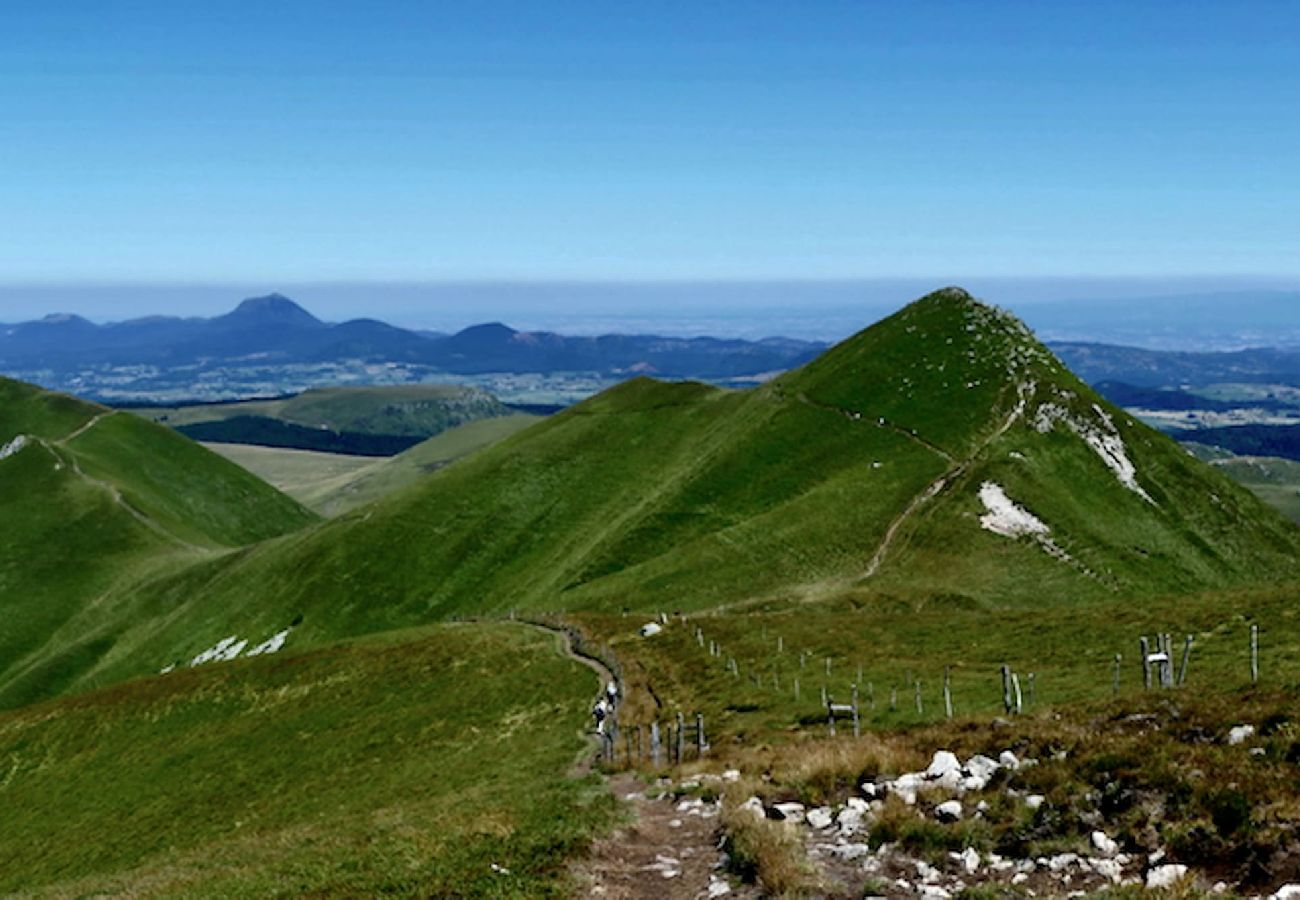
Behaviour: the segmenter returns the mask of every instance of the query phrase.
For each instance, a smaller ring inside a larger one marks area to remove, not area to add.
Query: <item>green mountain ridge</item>
[[[130,407],[133,413],[167,425],[199,442],[221,442],[377,456],[392,456],[442,432],[481,420],[510,416],[515,412],[487,390],[471,386],[438,384],[403,384],[314,388],[287,397],[179,406]]]
[[[538,417],[523,413],[473,420],[448,429],[394,456],[379,459],[250,445],[215,443],[208,445],[214,451],[239,464],[322,515],[335,515],[377,499],[417,481],[440,468],[535,423]]]
[[[929,295],[767,385],[746,392],[635,378],[446,468],[391,496],[324,523],[150,579],[107,598],[114,622],[99,633],[113,648],[82,674],[82,684],[130,677],[191,656],[226,636],[269,633],[301,617],[291,641],[297,647],[452,617],[521,610],[697,610],[737,604],[782,604],[847,595],[921,603],[938,596],[989,608],[1175,592],[1294,577],[1300,531],[1243,489],[1106,402],[1070,373],[1013,317],[977,302],[956,288]]]
[[[4,615],[0,625],[0,704],[11,705],[63,689],[68,680],[112,647],[98,623],[117,620],[114,613],[98,604],[151,573],[173,570],[233,548],[299,529],[316,518],[312,513],[236,466],[167,429],[106,408],[0,378],[0,443],[12,451],[0,460],[0,597],[4,597]]]

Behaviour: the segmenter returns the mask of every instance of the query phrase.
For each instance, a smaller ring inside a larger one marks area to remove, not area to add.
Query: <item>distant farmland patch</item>
[[[176,430],[196,441],[245,444],[260,446],[309,450],[359,456],[385,457],[395,455],[421,442],[424,438],[417,436],[339,431],[293,424],[262,416],[237,416],[227,419],[177,426]]]

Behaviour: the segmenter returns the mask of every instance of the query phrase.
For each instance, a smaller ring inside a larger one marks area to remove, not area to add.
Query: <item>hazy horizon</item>
[[[571,334],[630,333],[748,338],[783,337],[833,341],[842,338],[921,295],[946,284],[960,284],[985,301],[1012,309],[1053,339],[1143,334],[1139,324],[1143,304],[1182,301],[1224,309],[1222,333],[1181,334],[1170,344],[1209,348],[1231,348],[1259,343],[1250,339],[1261,328],[1254,319],[1241,320],[1242,301],[1300,294],[1300,279],[1187,278],[1113,279],[985,279],[959,278],[734,281],[572,282],[504,282],[229,284],[54,284],[0,285],[0,322],[12,324],[55,314],[74,314],[102,324],[155,315],[207,317],[224,314],[248,297],[277,293],[287,296],[326,322],[371,317],[403,328],[450,331],[489,321],[501,321],[520,330],[551,330]],[[1060,329],[1062,320],[1089,319],[1089,326]],[[1137,343],[1161,347],[1158,334]],[[1300,334],[1281,334],[1281,343],[1295,343]],[[1286,322],[1265,321],[1266,335]]]

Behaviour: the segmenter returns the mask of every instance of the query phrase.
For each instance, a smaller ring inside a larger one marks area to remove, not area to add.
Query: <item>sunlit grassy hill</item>
[[[174,570],[234,546],[244,545],[300,528],[316,518],[310,512],[240,468],[161,426],[10,380],[0,378],[0,446],[6,447],[0,470],[0,706],[56,692],[110,649],[113,640],[101,629],[122,627],[117,611],[99,606],[101,601],[151,573]]]
[[[1298,530],[1246,491],[1105,402],[1069,373],[1013,318],[952,289],[932,294],[775,382],[745,393],[638,378],[552,417],[405,490],[327,523],[167,576],[111,601],[121,617],[114,662],[100,674],[117,678],[190,655],[229,633],[261,630],[302,617],[296,641],[312,643],[450,617],[511,609],[701,609],[730,604],[814,599],[861,587],[919,599],[940,594],[990,608],[1165,593],[1289,577],[1295,573]]]
[[[1142,688],[1133,645],[1138,635],[1177,629],[1196,641],[1187,691],[1252,690],[1244,654],[1250,625],[1264,622],[1262,658],[1269,684],[1292,684],[1300,667],[1294,632],[1299,530],[1220,472],[1098,398],[1010,316],[948,288],[918,301],[804,366],[748,392],[638,378],[472,452],[452,453],[456,429],[359,487],[377,499],[323,521],[253,476],[157,424],[13,383],[0,381],[0,708],[0,741],[0,891],[43,894],[376,894],[530,896],[575,889],[565,865],[610,818],[610,804],[565,774],[582,749],[578,733],[598,682],[537,627],[487,620],[506,611],[561,612],[616,655],[624,672],[624,731],[683,713],[704,713],[719,761],[825,732],[820,686],[841,703],[856,682],[868,727],[910,726],[942,716],[938,685],[947,676],[958,717],[1000,714],[999,664],[1024,673],[1030,710],[1108,696],[1117,652],[1122,701]],[[636,632],[649,612],[690,611],[651,639]],[[259,645],[276,654],[194,665],[222,648]],[[410,467],[445,459],[455,460],[413,480]]]
[[[520,625],[442,626],[290,656],[275,656],[186,670],[0,714],[0,804],[0,893],[27,896],[372,896],[376,895],[529,897],[557,895],[565,886],[564,860],[610,817],[612,803],[595,783],[566,777],[585,745],[580,730],[595,683],[591,671],[557,653],[551,636]]]
[[[394,456],[379,459],[274,447],[218,443],[210,445],[211,449],[242,466],[322,515],[335,515],[380,498],[394,491],[412,484],[456,460],[505,438],[535,423],[539,417],[523,412],[471,421],[448,429]]]
[[[235,443],[379,456],[391,456],[437,434],[473,422],[511,415],[513,411],[485,389],[469,386],[432,384],[403,384],[317,388],[288,397],[167,407],[154,406],[132,409],[136,414],[166,424],[199,441]]]

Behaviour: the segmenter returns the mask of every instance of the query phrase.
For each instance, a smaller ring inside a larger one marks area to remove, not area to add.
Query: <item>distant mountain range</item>
[[[821,342],[776,337],[759,340],[620,334],[569,336],[547,331],[519,331],[500,323],[478,324],[453,334],[402,329],[370,318],[328,324],[280,293],[245,300],[229,313],[211,318],[149,317],[102,325],[65,313],[30,322],[0,326],[0,373],[107,402],[175,401],[179,398],[218,400],[292,393],[314,386],[447,380],[483,383],[500,394],[510,385],[488,384],[498,374],[566,377],[568,372],[594,376],[543,402],[567,404],[631,376],[650,375],[667,379],[693,379],[741,387],[807,363],[827,347]],[[1153,350],[1093,342],[1059,341],[1047,345],[1089,384],[1113,383],[1152,389],[1195,388],[1228,383],[1300,386],[1300,349],[1278,347],[1219,352]]]
[[[1161,351],[1097,343],[1071,342],[1055,342],[1048,345],[1071,369],[1091,384],[1110,381],[1151,388],[1206,385],[1228,383],[1279,384],[1300,387],[1300,350],[1267,348],[1222,352]]]
[[[65,371],[92,366],[154,366],[172,368],[209,365],[318,363],[350,359],[417,364],[452,373],[469,375],[490,372],[549,373],[563,371],[585,371],[611,375],[653,374],[668,377],[735,378],[785,370],[812,359],[825,345],[815,342],[778,338],[755,341],[709,338],[678,338],[647,335],[565,336],[548,332],[521,332],[499,323],[477,325],[452,335],[405,330],[368,318],[334,324],[323,322],[285,296],[273,294],[246,300],[230,313],[212,318],[151,317],[100,325],[75,315],[53,315],[36,321],[0,326],[0,368],[6,372]]]

